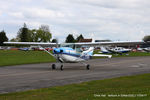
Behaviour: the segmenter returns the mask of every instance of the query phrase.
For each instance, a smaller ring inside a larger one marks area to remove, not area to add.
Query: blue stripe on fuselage
[[[71,51],[76,51],[74,49],[67,47],[63,47],[59,48],[55,48],[53,51],[53,54],[64,54],[76,57],[80,57],[81,56],[80,53],[72,52]],[[61,49],[63,52],[60,52]],[[54,50],[56,51],[58,52],[54,52]],[[67,51],[68,49],[69,51]]]
[[[76,57],[80,57],[80,54],[76,54],[66,53],[61,53],[59,54],[64,54]]]

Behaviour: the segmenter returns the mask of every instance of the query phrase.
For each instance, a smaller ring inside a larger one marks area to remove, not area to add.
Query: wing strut
[[[57,57],[51,53],[44,48],[40,46],[38,47],[43,48],[44,51],[47,52],[47,53],[55,58]]]

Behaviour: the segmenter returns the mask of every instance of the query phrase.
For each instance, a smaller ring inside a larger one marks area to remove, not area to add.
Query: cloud
[[[46,19],[51,18],[58,18],[65,17],[65,15],[63,13],[54,11],[49,9],[37,8],[28,8],[30,9],[25,9],[24,14],[25,17],[34,18],[48,18]]]
[[[46,24],[50,26],[50,29],[53,34],[54,37],[58,37],[62,40],[64,40],[67,35],[68,34],[73,33],[77,35],[82,33],[86,38],[90,37],[90,34],[93,33],[95,38],[97,39],[101,39],[124,40],[133,40],[142,39],[145,35],[150,34],[149,25],[150,27],[150,1],[148,0],[58,0],[4,0],[6,1],[1,1],[0,12],[0,25],[1,23],[0,30],[4,29],[6,30],[9,37],[10,38],[11,38],[15,35],[19,28],[20,27],[22,27],[23,23],[27,23],[28,27],[31,28],[37,28],[42,24]]]
[[[18,18],[21,19],[19,18],[23,19],[24,17],[23,13],[21,12],[16,12],[12,13],[14,12],[9,12],[8,15],[12,17]]]

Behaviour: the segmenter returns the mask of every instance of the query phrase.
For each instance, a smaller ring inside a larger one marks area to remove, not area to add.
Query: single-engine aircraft
[[[38,46],[42,48],[44,46],[55,47],[57,47],[53,49],[53,53],[50,52],[43,48],[46,53],[47,51],[47,53],[55,58],[58,64],[59,62],[60,66],[60,69],[63,70],[63,63],[81,63],[85,65],[87,70],[88,70],[90,69],[90,65],[85,63],[85,61],[91,60],[90,59],[94,56],[102,56],[110,58],[112,57],[112,55],[98,54],[93,54],[94,48],[96,46],[107,45],[124,44],[142,44],[145,42],[141,41],[119,41],[115,42],[92,42],[88,43],[90,42],[82,43],[61,43],[63,44],[57,43],[49,43],[33,42],[4,42],[4,44],[11,44],[15,45],[20,44],[18,45],[23,45]],[[89,49],[85,51],[84,51],[80,48],[83,46],[89,46]],[[56,69],[56,64],[52,64],[52,69]]]
[[[144,48],[142,49],[146,52],[150,52],[150,47],[146,47],[148,48]]]
[[[137,48],[137,50],[147,52],[149,53],[150,51],[150,47],[142,48],[138,47],[140,48]]]
[[[118,54],[122,55],[123,53],[127,53],[131,51],[131,49],[127,49],[122,47],[115,47],[109,48],[111,47],[104,47],[102,46],[100,47],[101,49],[100,53],[109,54]]]

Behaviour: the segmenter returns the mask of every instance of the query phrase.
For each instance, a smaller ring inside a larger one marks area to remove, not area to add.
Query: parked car
[[[4,50],[4,48],[0,47],[0,50]]]
[[[24,48],[18,48],[20,49],[18,50],[27,51],[30,49],[26,47]]]

